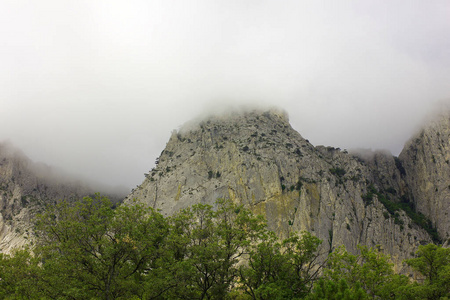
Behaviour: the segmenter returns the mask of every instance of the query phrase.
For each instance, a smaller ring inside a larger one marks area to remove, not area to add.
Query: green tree
[[[345,280],[351,290],[357,291],[360,287],[373,299],[379,298],[384,299],[399,299],[402,297],[404,288],[410,283],[406,276],[395,274],[393,270],[393,265],[390,261],[389,256],[385,255],[378,250],[364,246],[358,246],[360,254],[356,255],[350,254],[342,247],[338,248],[329,255],[327,266],[324,271],[324,278],[338,284],[341,280]]]
[[[37,299],[43,296],[39,282],[42,276],[40,267],[39,266],[39,259],[35,258],[28,249],[26,249],[13,251],[12,255],[0,254],[0,299]]]
[[[264,299],[269,298],[276,299],[276,297],[287,297],[289,292],[288,288],[283,280],[284,276],[284,271],[287,261],[286,257],[282,254],[281,244],[276,236],[273,232],[266,232],[264,236],[260,242],[250,247],[248,260],[247,264],[242,265],[239,269],[239,279],[242,290],[253,299]]]
[[[151,278],[157,281],[158,262],[164,254],[162,250],[169,228],[164,218],[158,213],[139,204],[128,206],[123,205],[114,210],[110,201],[106,198],[97,195],[94,199],[87,197],[73,205],[63,202],[54,207],[50,207],[44,214],[39,216],[37,224],[40,242],[35,254],[43,261],[43,279],[48,298],[91,299],[89,298],[110,299],[125,298],[146,293],[142,289],[143,283]],[[162,283],[158,282],[155,286],[161,288]]]
[[[350,288],[346,281],[342,279],[337,282],[330,280],[326,280],[321,277],[315,285],[312,293],[305,298],[308,300],[363,300],[370,299],[369,295],[357,284],[352,288]]]
[[[321,267],[318,261],[320,255],[319,248],[321,241],[316,237],[307,232],[305,232],[300,235],[294,233],[287,239],[280,243],[272,232],[267,232],[263,240],[257,244],[250,247],[248,263],[240,268],[240,281],[243,291],[253,299],[295,299],[304,297],[309,294],[313,284],[318,278]]]
[[[395,274],[388,256],[374,249],[359,245],[359,255],[350,254],[342,247],[335,250],[328,256],[325,269],[322,263],[325,257],[319,252],[321,241],[309,233],[294,234],[281,242],[274,233],[267,230],[265,220],[229,200],[218,200],[214,206],[199,204],[184,210],[167,219],[152,209],[136,203],[115,208],[108,199],[98,195],[93,198],[86,197],[75,203],[62,202],[47,209],[45,213],[37,217],[36,246],[32,251],[28,249],[18,250],[9,255],[0,254],[0,299],[304,299],[448,299],[450,295],[450,250],[432,244],[418,247],[417,257],[406,261],[419,275],[417,282],[411,284],[406,276]]]
[[[266,225],[263,219],[255,216],[241,206],[237,206],[229,200],[218,199],[214,208],[209,205],[198,204],[182,211],[171,218],[171,222],[173,230],[170,242],[174,256],[183,267],[182,271],[176,275],[182,280],[176,289],[172,291],[174,297],[189,299],[222,299],[229,292],[238,272],[237,266],[247,247],[265,231]]]
[[[427,244],[429,245],[420,246],[415,255],[418,257],[406,260],[406,263],[419,273],[418,283],[409,288],[408,292],[411,296],[411,299],[446,299],[450,298],[450,249],[433,244]]]

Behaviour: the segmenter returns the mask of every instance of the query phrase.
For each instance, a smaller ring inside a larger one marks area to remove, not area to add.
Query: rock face
[[[8,253],[13,249],[32,243],[33,239],[33,219],[36,213],[42,212],[46,205],[51,205],[62,199],[78,199],[84,196],[91,195],[95,192],[92,188],[81,182],[70,179],[46,165],[34,163],[18,150],[8,144],[0,143],[0,252]]]
[[[265,215],[270,229],[285,237],[292,231],[310,231],[323,240],[324,249],[328,251],[343,244],[349,251],[356,251],[358,244],[373,246],[379,245],[401,266],[400,262],[414,252],[419,244],[432,242],[429,234],[417,224],[402,209],[392,209],[391,204],[399,202],[407,187],[397,160],[389,154],[382,153],[355,155],[331,147],[313,146],[291,127],[286,113],[278,110],[242,112],[208,118],[200,122],[194,122],[173,133],[155,168],[150,171],[141,185],[131,192],[125,201],[136,198],[168,215],[196,203],[207,203],[213,205],[217,198],[229,198],[250,208],[254,213]]]
[[[409,195],[414,203],[418,211],[429,217],[436,228],[443,242],[449,243],[450,235],[450,113],[445,113],[433,121],[409,141],[399,156],[399,158],[404,168],[405,178],[409,191]]]

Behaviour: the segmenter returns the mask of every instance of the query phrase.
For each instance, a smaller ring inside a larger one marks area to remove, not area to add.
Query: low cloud
[[[170,136],[171,131],[205,111],[219,110],[223,107],[245,105],[279,106],[288,112],[292,126],[315,145],[322,144],[343,148],[384,148],[396,155],[439,100],[450,98],[450,68],[448,15],[450,7],[447,1],[408,4],[400,2],[358,1],[338,5],[333,2],[300,1],[149,1],[112,2],[108,1],[31,1],[7,2],[0,3],[0,35],[3,45],[0,49],[0,140],[9,139],[34,160],[58,166],[70,172],[110,184],[124,184],[130,188],[141,183]]]

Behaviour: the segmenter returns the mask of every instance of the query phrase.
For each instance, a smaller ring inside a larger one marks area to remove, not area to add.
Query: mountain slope
[[[367,159],[355,156],[331,147],[314,147],[290,126],[286,112],[276,110],[242,112],[213,117],[186,125],[178,132],[173,133],[156,166],[146,177],[143,183],[128,196],[126,201],[136,198],[168,215],[196,203],[213,203],[218,198],[229,198],[248,207],[254,212],[267,217],[269,228],[285,237],[289,232],[306,230],[313,233],[324,241],[325,251],[343,244],[354,253],[358,244],[373,246],[379,245],[398,262],[410,255],[420,243],[429,243],[431,239],[427,232],[413,222],[403,210],[387,210],[385,205],[399,200],[402,184],[401,175],[395,164],[394,158],[381,155],[377,161],[385,161],[385,171],[381,166],[373,168]],[[383,184],[383,178],[390,178]],[[395,191],[390,193],[385,190]]]
[[[76,199],[92,194],[99,191],[78,180],[75,180],[61,173],[46,165],[34,163],[20,151],[7,143],[0,143],[0,251],[8,253],[13,249],[31,243],[33,239],[33,218],[36,213],[41,212],[45,207],[63,199],[69,200]]]
[[[412,199],[417,209],[432,220],[433,224],[437,229],[444,242],[450,240],[450,113],[445,113],[440,116],[431,122],[408,142],[399,156],[399,158],[404,168],[404,176],[410,192],[408,196]]]

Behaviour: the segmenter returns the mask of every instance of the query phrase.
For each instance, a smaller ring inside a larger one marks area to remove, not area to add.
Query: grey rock
[[[53,205],[62,200],[72,201],[101,191],[94,188],[79,180],[76,180],[69,176],[46,165],[33,162],[25,155],[21,151],[6,143],[0,143],[0,252],[9,253],[14,249],[32,245],[35,239],[34,230],[34,219],[37,214],[43,212],[48,205]]]
[[[444,113],[432,121],[423,129],[411,139],[407,143],[404,149],[399,156],[401,162],[404,169],[404,177],[409,190],[409,196],[415,204],[417,210],[430,218],[433,224],[436,228],[441,238],[444,242],[449,240],[450,236],[450,117],[449,113]]]
[[[213,205],[217,198],[228,198],[266,217],[270,229],[275,231],[280,237],[285,237],[292,231],[310,231],[323,240],[324,250],[328,251],[343,244],[349,251],[356,252],[358,243],[373,247],[378,245],[394,259],[398,269],[402,269],[401,261],[410,257],[419,244],[432,242],[428,233],[417,225],[402,211],[397,212],[396,217],[389,213],[375,194],[371,201],[363,201],[364,197],[372,187],[382,193],[388,185],[397,195],[387,194],[391,201],[398,201],[404,184],[392,156],[377,153],[368,160],[332,147],[313,146],[291,127],[286,113],[278,110],[264,111],[250,111],[212,117],[188,124],[178,131],[174,131],[159,159],[157,166],[149,172],[142,184],[132,191],[124,202],[128,202],[135,198],[159,210],[165,215],[170,215],[182,209],[197,203],[207,203]]]

